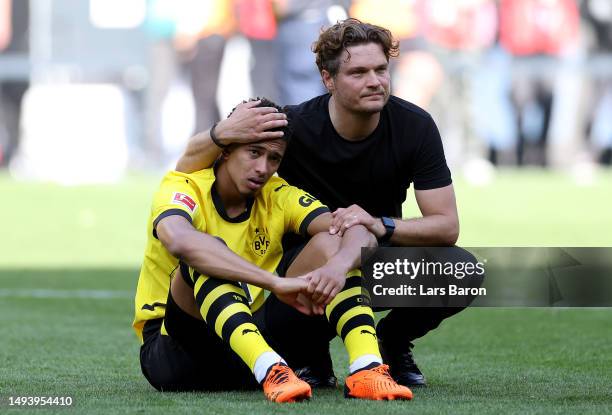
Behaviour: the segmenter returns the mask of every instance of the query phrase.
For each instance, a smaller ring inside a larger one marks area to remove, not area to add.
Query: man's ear
[[[321,73],[323,83],[328,92],[333,93],[333,92],[335,88],[333,76],[326,70],[322,70]]]

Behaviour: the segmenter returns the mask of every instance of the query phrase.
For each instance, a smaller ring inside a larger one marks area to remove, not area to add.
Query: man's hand
[[[227,145],[234,143],[246,143],[279,138],[283,137],[283,132],[279,131],[265,131],[267,130],[286,126],[288,122],[284,113],[279,113],[276,108],[270,107],[254,107],[262,102],[259,100],[255,101],[244,102],[238,105],[230,117],[219,122],[215,129],[215,133],[218,139],[222,144]]]
[[[308,289],[308,293],[313,304],[313,312],[316,314],[322,314],[323,307],[331,302],[336,295],[343,289],[346,281],[346,274],[347,270],[340,267],[334,266],[329,263],[306,274],[305,277],[309,280]]]
[[[284,278],[278,277],[274,283],[270,290],[278,299],[293,307],[304,314],[309,315],[313,315],[313,309],[309,301],[305,300],[304,296],[299,294],[307,294],[307,292],[309,282],[307,276],[300,276],[302,277],[290,278]]]
[[[385,234],[386,230],[380,219],[372,216],[359,206],[354,204],[346,208],[340,208],[332,213],[333,219],[329,229],[329,234],[335,234],[342,236],[346,230],[353,226],[360,224],[364,226],[374,235],[378,238],[382,237]]]

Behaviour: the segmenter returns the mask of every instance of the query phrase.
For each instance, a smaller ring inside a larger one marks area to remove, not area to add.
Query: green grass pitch
[[[150,387],[141,374],[138,361],[138,343],[130,326],[133,313],[133,297],[143,248],[148,207],[158,178],[136,177],[114,186],[59,187],[54,185],[19,183],[0,175],[1,214],[0,249],[0,413],[160,413],[263,414],[267,413],[340,414],[536,413],[612,413],[612,309],[469,309],[443,323],[441,327],[416,342],[415,355],[431,386],[416,391],[412,402],[360,402],[343,399],[341,390],[318,392],[309,403],[282,406],[266,402],[261,393],[158,393]],[[475,188],[457,177],[455,184],[462,225],[460,246],[612,246],[612,174],[603,172],[592,186],[577,186],[562,174],[533,171],[501,172],[492,186]],[[73,408],[36,409],[9,408],[8,396],[72,396]],[[348,363],[341,342],[333,341],[332,350],[337,375],[343,380]],[[410,195],[404,209],[407,216],[417,214],[413,199]]]

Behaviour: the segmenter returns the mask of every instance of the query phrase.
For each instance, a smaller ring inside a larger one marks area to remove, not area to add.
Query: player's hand
[[[380,219],[372,216],[359,206],[354,204],[346,208],[339,208],[331,214],[333,218],[329,230],[329,234],[335,234],[342,236],[346,230],[353,226],[360,224],[364,226],[373,234],[378,238],[382,237],[385,233],[385,229]]]
[[[284,278],[278,277],[271,288],[271,292],[280,300],[296,309],[304,314],[309,315],[313,315],[313,307],[303,294],[307,294],[307,292],[309,281],[307,277],[303,276],[302,277],[290,278]]]
[[[223,120],[218,123],[215,129],[215,133],[218,139],[222,144],[226,145],[234,143],[246,143],[279,138],[283,137],[283,132],[279,131],[265,131],[267,130],[286,126],[288,122],[284,113],[279,113],[275,107],[254,107],[262,102],[258,100],[245,102],[238,105],[230,117]]]
[[[346,280],[346,272],[339,268],[327,264],[306,274],[309,281],[308,288],[308,292],[313,303],[313,311],[317,314],[322,314],[324,306],[330,303],[333,299],[344,287]]]
[[[326,308],[322,305],[314,303],[311,301],[309,296],[303,294],[299,294],[298,297],[298,302],[306,307],[310,310],[310,314],[308,315],[323,315]]]

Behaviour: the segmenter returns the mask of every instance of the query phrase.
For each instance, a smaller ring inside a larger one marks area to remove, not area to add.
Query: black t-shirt
[[[331,209],[357,204],[374,216],[402,217],[401,205],[406,200],[406,192],[412,182],[417,190],[440,188],[452,183],[450,171],[447,166],[439,133],[434,121],[427,112],[413,104],[392,96],[383,109],[378,126],[370,136],[360,141],[349,141],[342,138],[333,127],[328,109],[330,95],[326,94],[289,108],[288,112],[294,131],[294,135],[287,149],[278,174],[293,185],[299,187],[317,197]]]

